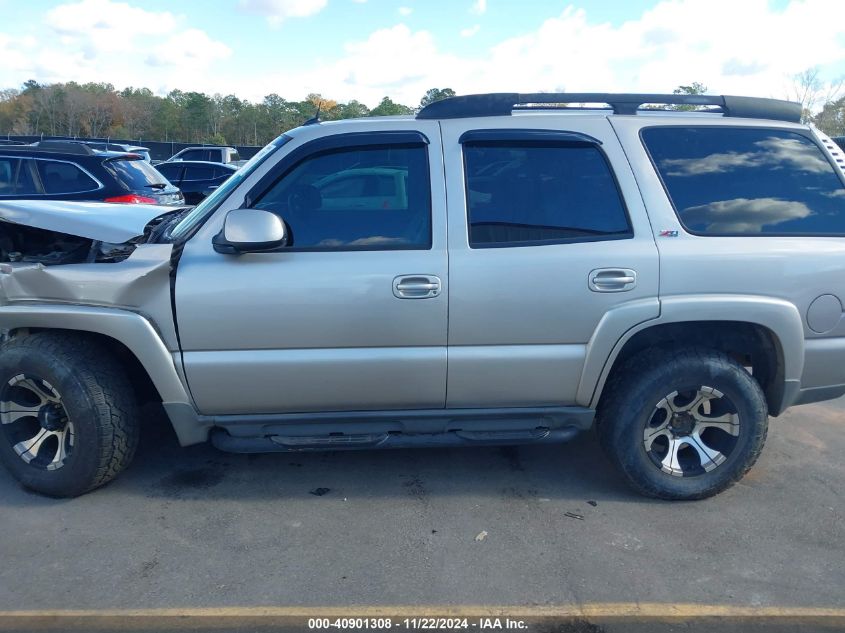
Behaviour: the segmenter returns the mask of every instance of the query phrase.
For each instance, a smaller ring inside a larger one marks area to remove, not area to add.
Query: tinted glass
[[[5,195],[13,195],[15,192],[15,184],[17,176],[17,172],[20,161],[17,159],[0,157],[0,196]]]
[[[182,165],[178,163],[166,164],[162,163],[154,167],[155,169],[171,182],[179,179],[181,170],[184,169]]]
[[[33,160],[21,160],[18,172],[15,193],[19,195],[36,194],[40,192],[35,180],[34,172],[35,166]]]
[[[233,174],[236,170],[229,169],[222,167],[214,167],[214,178],[227,178]]]
[[[196,229],[214,213],[230,195],[238,189],[240,184],[284,145],[290,141],[290,137],[282,134],[255,154],[248,162],[203,200],[174,227],[170,234],[171,239],[176,240],[182,239]]]
[[[794,132],[753,128],[720,127],[668,128],[643,129],[642,138],[663,181],[683,225],[691,232],[712,235],[761,234],[776,235],[845,234],[845,187],[820,148],[809,138]]]
[[[317,154],[299,163],[257,200],[255,207],[275,212],[287,222],[291,230],[291,246],[295,248],[339,249],[425,249],[431,246],[430,187],[426,147],[401,145],[345,149]],[[379,179],[385,177],[403,184],[399,187],[379,188]]]
[[[184,176],[184,180],[191,181],[212,179],[214,176],[214,168],[210,166],[191,165],[186,167]]]
[[[98,184],[77,166],[70,163],[42,160],[37,160],[36,165],[46,194],[58,194],[79,193],[92,191],[98,188]]]
[[[614,239],[631,236],[629,222],[614,179],[602,153],[594,146],[560,144],[508,142],[477,142],[464,144],[470,247],[534,245],[591,239]]]
[[[229,158],[231,162],[234,162],[242,160],[241,159],[237,150],[231,150]]]
[[[190,150],[183,153],[179,154],[178,158],[185,161],[198,160],[207,160],[207,152],[203,150]]]
[[[146,190],[155,189],[150,185],[167,184],[166,178],[154,167],[142,159],[117,159],[105,162],[104,166],[112,172],[126,189],[132,191]]]

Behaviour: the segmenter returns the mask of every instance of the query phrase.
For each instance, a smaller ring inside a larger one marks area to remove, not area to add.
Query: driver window
[[[322,152],[311,156],[298,163],[260,197],[252,206],[277,213],[288,225],[292,248],[315,250],[360,250],[427,249],[431,248],[431,219],[429,174],[426,145],[419,144],[354,147]]]

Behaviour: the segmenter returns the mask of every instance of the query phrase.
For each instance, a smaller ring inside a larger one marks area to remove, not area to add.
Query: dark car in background
[[[174,161],[170,162],[159,163],[156,167],[167,179],[181,190],[187,204],[196,205],[238,170],[234,165],[203,161]]]
[[[95,141],[79,141],[95,150],[104,151],[112,151],[139,154],[146,162],[151,162],[150,149],[147,147],[119,143]]]
[[[17,199],[77,200],[168,205],[184,205],[183,193],[138,154],[97,150],[80,143],[43,142],[35,145],[0,147],[0,200]]]
[[[836,136],[831,138],[841,149],[845,150],[845,136]]]

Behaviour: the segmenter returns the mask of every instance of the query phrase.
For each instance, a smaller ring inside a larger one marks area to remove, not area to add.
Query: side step
[[[405,433],[399,432],[315,435],[303,436],[272,435],[260,437],[231,436],[226,430],[218,428],[212,431],[211,440],[214,446],[222,451],[241,453],[288,452],[370,449],[389,449],[419,447],[445,447],[492,446],[565,442],[576,436],[580,430],[574,426],[553,429],[540,427],[531,429],[484,431],[454,430],[437,433]]]

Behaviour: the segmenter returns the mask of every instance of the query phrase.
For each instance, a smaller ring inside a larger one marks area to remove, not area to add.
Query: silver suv
[[[183,446],[210,440],[223,451],[248,452],[549,443],[563,441],[591,427],[624,477],[643,494],[672,499],[705,498],[735,483],[755,462],[766,438],[767,420],[793,405],[840,397],[845,391],[845,156],[827,137],[798,123],[800,105],[767,99],[711,96],[581,94],[496,94],[459,97],[431,104],[413,117],[361,119],[304,126],[281,135],[196,208],[174,212],[156,207],[0,202],[0,328],[0,458],[16,478],[32,489],[54,496],[78,495],[109,481],[130,462],[139,436],[138,402],[150,397],[162,403]],[[653,104],[694,105],[698,111],[658,110]]]

